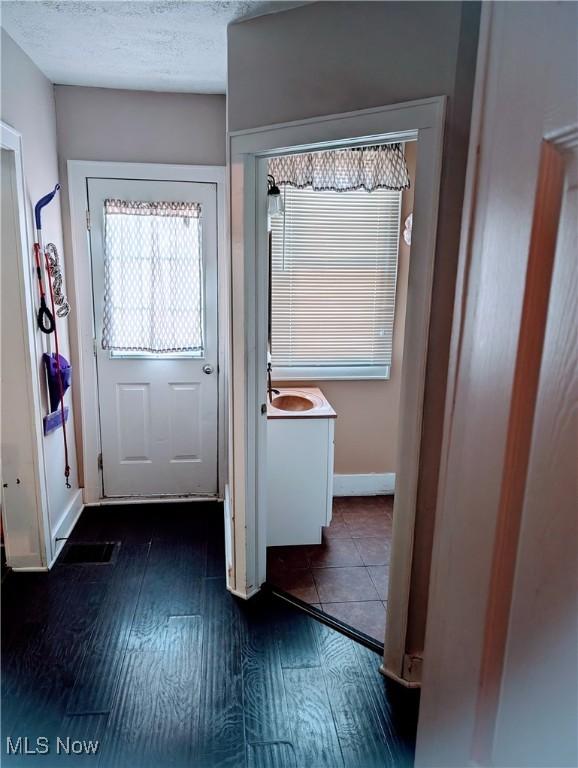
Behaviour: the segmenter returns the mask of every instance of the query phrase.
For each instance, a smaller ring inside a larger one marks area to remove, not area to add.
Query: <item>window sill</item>
[[[390,366],[308,366],[306,367],[273,367],[272,372],[272,378],[276,381],[319,381],[340,380],[344,381],[359,380],[380,380],[384,381],[390,379]]]

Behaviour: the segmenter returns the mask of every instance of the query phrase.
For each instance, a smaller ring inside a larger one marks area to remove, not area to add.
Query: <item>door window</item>
[[[104,203],[104,297],[102,347],[114,356],[143,356],[160,357],[176,355],[202,357],[204,353],[204,325],[203,264],[201,242],[201,206],[197,203],[128,201],[108,198]]]

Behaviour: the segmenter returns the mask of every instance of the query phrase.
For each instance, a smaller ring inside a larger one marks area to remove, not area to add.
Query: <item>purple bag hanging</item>
[[[61,392],[58,377],[57,361],[55,353],[50,354],[44,353],[43,358],[46,370],[51,413],[55,411],[60,407],[60,398]],[[60,380],[62,383],[62,393],[64,394],[70,386],[71,382],[71,365],[62,355],[58,355],[58,360],[60,368]]]

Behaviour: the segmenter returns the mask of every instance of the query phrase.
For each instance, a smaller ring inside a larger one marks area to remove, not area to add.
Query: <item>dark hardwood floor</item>
[[[222,507],[215,503],[106,506],[84,510],[72,536],[75,541],[120,541],[111,564],[56,564],[50,573],[9,573],[2,585],[2,727],[1,764],[12,766],[93,766],[97,768],[379,768],[411,766],[417,714],[417,694],[387,682],[378,672],[379,656],[268,593],[243,603],[225,589]],[[90,740],[100,742],[96,754],[56,754],[58,736],[69,749]],[[38,736],[48,738],[49,754],[9,754],[8,737],[15,748],[21,736],[20,748],[35,749]]]

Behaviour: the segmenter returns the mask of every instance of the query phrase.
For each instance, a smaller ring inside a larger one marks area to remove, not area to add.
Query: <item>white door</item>
[[[103,496],[212,495],[217,494],[217,416],[218,394],[217,338],[217,224],[216,184],[142,180],[88,179],[88,194],[91,223],[90,233],[101,438]]]

